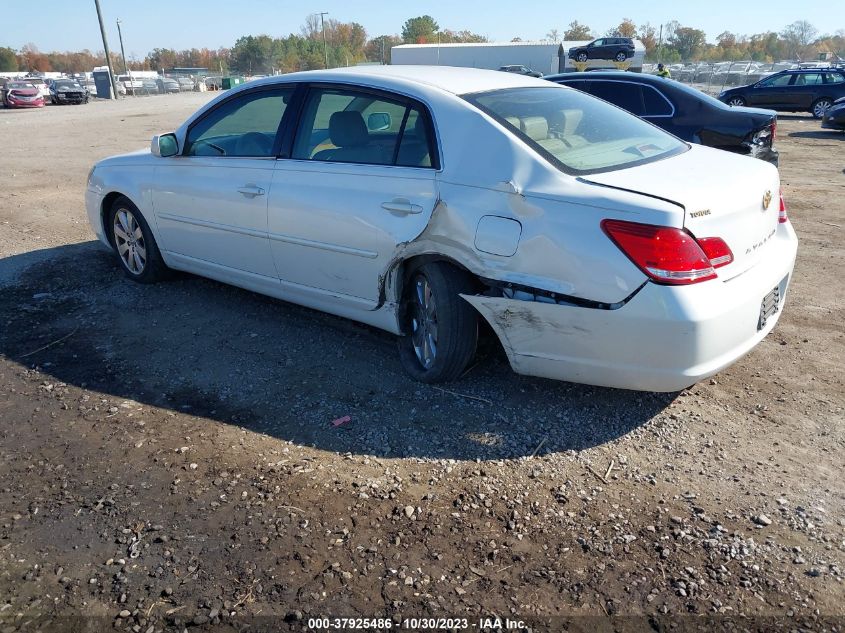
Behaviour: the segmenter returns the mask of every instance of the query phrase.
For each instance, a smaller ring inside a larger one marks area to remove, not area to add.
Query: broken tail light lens
[[[779,223],[784,223],[788,222],[787,209],[784,198],[782,188],[779,195],[779,214],[778,219]]]
[[[681,229],[616,220],[606,220],[601,221],[601,228],[624,254],[653,281],[669,285],[687,285],[716,278],[714,267],[710,260],[694,237]]]

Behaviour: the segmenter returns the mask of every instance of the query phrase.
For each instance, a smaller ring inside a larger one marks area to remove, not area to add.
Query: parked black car
[[[499,71],[508,72],[529,76],[536,77],[543,77],[542,73],[533,70],[523,65],[505,65],[498,68]]]
[[[821,127],[826,129],[841,130],[845,131],[845,98],[840,98],[829,108],[826,111],[823,117]]]
[[[55,104],[76,104],[87,103],[89,99],[88,89],[75,80],[65,79],[58,79],[50,82],[51,101]]]
[[[581,62],[585,62],[590,59],[614,60],[619,62],[623,62],[634,55],[634,45],[631,38],[615,37],[606,37],[597,39],[583,46],[571,48],[568,53],[568,58]]]
[[[782,111],[809,111],[817,118],[821,118],[827,108],[831,106],[835,100],[845,96],[845,70],[830,68],[811,68],[803,69],[785,70],[765,78],[753,84],[726,90],[720,93],[719,99],[728,105],[737,106],[759,106]]]
[[[686,141],[753,156],[777,165],[779,155],[773,145],[778,117],[775,111],[745,107],[730,107],[702,92],[678,82],[647,74],[613,71],[606,72],[566,73],[544,77],[548,80],[581,90],[621,107]]]

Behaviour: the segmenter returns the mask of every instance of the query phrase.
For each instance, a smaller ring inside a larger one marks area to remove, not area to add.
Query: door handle
[[[381,203],[382,208],[393,213],[398,213],[407,215],[410,214],[420,214],[423,210],[422,206],[413,204],[408,199],[402,198],[395,198],[391,201]]]
[[[257,196],[261,196],[265,194],[265,190],[263,188],[253,185],[245,185],[245,186],[238,188],[237,191],[246,197],[253,198]]]

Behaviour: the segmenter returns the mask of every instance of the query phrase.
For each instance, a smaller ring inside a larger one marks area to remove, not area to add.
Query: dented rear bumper
[[[463,295],[487,320],[500,338],[514,371],[523,374],[616,388],[665,392],[678,391],[727,367],[756,346],[774,327],[782,311],[797,252],[797,239],[789,223],[780,226],[765,258],[750,270],[727,281],[716,280],[687,286],[664,286],[648,283],[626,303],[615,309],[599,309],[495,297]],[[762,300],[778,287],[779,310],[761,325],[760,313]]]

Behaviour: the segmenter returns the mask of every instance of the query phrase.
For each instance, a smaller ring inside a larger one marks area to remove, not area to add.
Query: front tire
[[[148,224],[137,208],[128,198],[121,196],[114,201],[109,212],[107,227],[112,245],[125,274],[134,281],[141,283],[154,283],[165,277],[167,269]]]
[[[398,344],[400,360],[407,373],[416,380],[426,383],[446,382],[459,378],[475,354],[478,337],[478,318],[474,308],[458,295],[475,291],[472,277],[463,271],[442,262],[436,262],[421,266],[413,272],[407,285],[402,307],[407,334],[399,338]]]
[[[732,97],[727,101],[727,105],[731,106],[744,107],[746,103],[745,99],[741,97]]]
[[[814,102],[811,108],[811,112],[814,118],[819,119],[823,117],[827,109],[832,106],[832,101],[827,98],[822,98]]]
[[[576,59],[580,62],[586,62],[588,58],[587,54],[582,52],[577,55]]]

